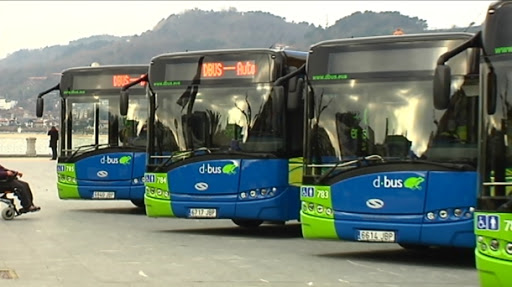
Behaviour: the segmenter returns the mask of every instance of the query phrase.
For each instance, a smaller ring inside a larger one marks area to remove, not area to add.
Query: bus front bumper
[[[146,196],[145,194],[144,199],[146,214],[149,217],[174,217],[174,214],[171,207],[171,201],[167,199],[158,199]]]
[[[476,249],[475,250],[476,266],[479,274],[480,284],[481,287],[508,287],[512,282],[512,262],[498,259],[485,255],[481,253]]]

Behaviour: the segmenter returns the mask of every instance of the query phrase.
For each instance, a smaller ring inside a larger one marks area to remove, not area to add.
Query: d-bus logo
[[[420,176],[416,177],[410,177],[404,180],[402,179],[395,179],[389,178],[386,176],[380,177],[382,176],[378,176],[377,178],[373,180],[373,186],[376,188],[405,188],[413,190],[421,190],[422,188],[421,184],[425,181],[425,178]]]
[[[223,174],[232,175],[236,174],[236,171],[238,167],[236,163],[230,163],[223,166],[215,166],[208,164],[203,164],[203,165],[199,167],[199,173],[204,174]]]
[[[123,156],[119,158],[113,157],[106,155],[101,158],[100,161],[101,164],[119,164],[126,165],[130,164],[132,157],[130,156]]]

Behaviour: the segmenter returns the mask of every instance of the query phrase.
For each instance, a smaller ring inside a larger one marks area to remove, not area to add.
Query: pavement
[[[472,250],[458,251],[435,250],[427,252],[413,252],[401,249],[397,244],[374,244],[336,241],[306,240],[301,237],[300,225],[295,222],[283,226],[265,225],[256,230],[240,229],[228,220],[195,220],[164,218],[147,218],[143,211],[124,201],[65,201],[58,198],[56,190],[56,162],[43,158],[0,158],[0,164],[25,173],[23,179],[31,184],[36,204],[42,207],[41,212],[25,214],[10,221],[0,220],[0,287],[37,286],[193,286],[221,287],[242,286],[323,286],[362,287],[388,287],[479,286]]]

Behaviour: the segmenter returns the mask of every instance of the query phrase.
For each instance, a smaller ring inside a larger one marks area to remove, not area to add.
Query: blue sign
[[[146,174],[144,177],[144,181],[147,183],[155,183],[156,179],[155,181],[155,175],[153,174]]]
[[[63,165],[57,165],[57,172],[64,172],[65,170],[65,166]]]
[[[314,197],[314,187],[301,187],[301,196],[304,197]]]
[[[477,218],[477,229],[483,230],[498,231],[500,228],[500,217],[497,215],[478,215]]]

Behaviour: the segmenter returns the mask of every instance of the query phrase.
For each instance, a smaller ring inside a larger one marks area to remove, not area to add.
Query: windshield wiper
[[[92,149],[96,150],[100,148],[101,147],[111,147],[111,144],[92,144],[88,145],[85,145],[77,147],[73,152],[69,158],[70,159],[74,158],[78,153],[78,152],[82,151],[81,155],[82,154]],[[65,149],[64,151],[66,151]]]
[[[270,153],[262,152],[248,152],[233,150],[219,150],[212,152],[215,154],[237,155],[246,156],[269,158],[277,158],[274,154]]]
[[[429,160],[421,159],[414,159],[407,161],[403,161],[401,162],[412,163],[420,163],[434,165],[446,168],[462,171],[474,171],[475,169],[475,161],[473,161],[469,159],[453,161],[441,162]]]
[[[378,155],[371,155],[369,156],[363,157],[353,160],[347,160],[338,162],[333,166],[329,169],[329,171],[314,181],[317,183],[317,184],[321,182],[325,179],[330,176],[332,172],[338,168],[357,164],[357,168],[358,167],[362,166],[363,163],[367,165],[370,165],[369,161],[379,161],[383,163],[386,161],[380,156]]]
[[[182,151],[175,152],[168,156],[151,156],[151,158],[154,158],[167,159],[157,167],[160,168],[164,167],[168,164],[175,159],[179,159],[183,160],[189,157],[194,155],[198,152],[205,152],[210,155],[211,151],[211,150],[205,147],[201,147],[199,148],[190,150]]]

